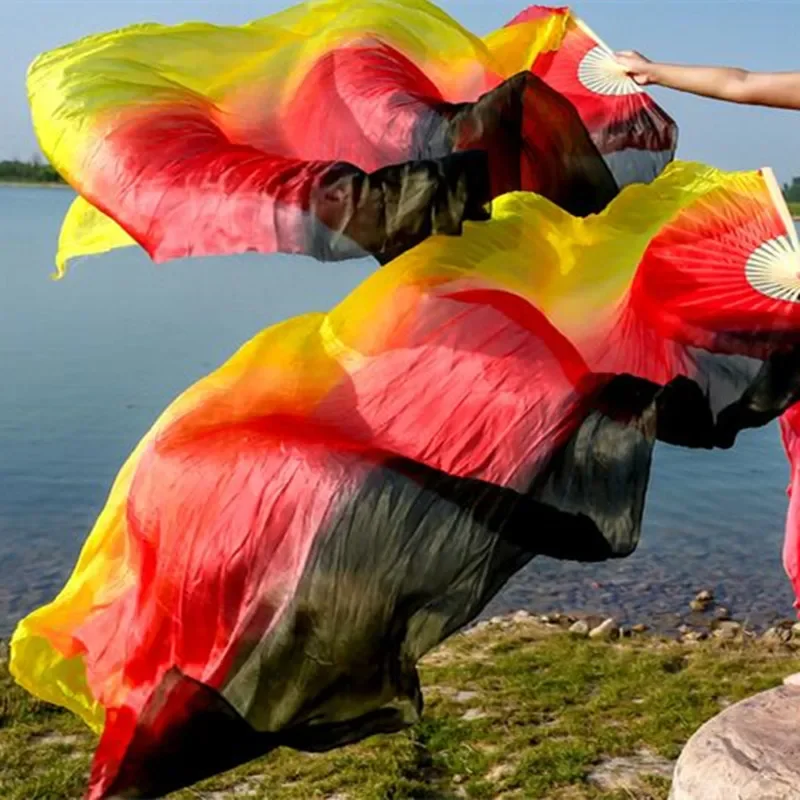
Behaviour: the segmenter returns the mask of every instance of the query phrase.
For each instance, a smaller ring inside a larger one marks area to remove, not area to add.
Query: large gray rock
[[[759,694],[730,707],[702,726],[688,742],[676,764],[670,800],[800,800],[800,687],[788,684]]]

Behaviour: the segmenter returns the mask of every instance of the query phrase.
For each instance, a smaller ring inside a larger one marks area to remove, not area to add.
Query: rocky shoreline
[[[735,620],[725,606],[717,604],[712,591],[702,590],[688,604],[688,611],[684,615],[676,611],[675,618],[682,621],[671,629],[645,623],[622,625],[613,617],[591,614],[553,612],[541,614],[522,609],[480,620],[469,625],[461,632],[466,636],[494,629],[506,630],[518,623],[537,623],[554,632],[562,630],[578,638],[606,641],[649,635],[662,637],[681,643],[701,642],[711,638],[722,640],[759,640],[766,643],[787,645],[800,650],[800,622],[787,619],[779,620],[761,632],[745,621]],[[0,639],[0,664],[8,661],[9,651],[8,640]]]
[[[800,622],[787,619],[779,620],[764,630],[759,631],[745,621],[734,620],[728,608],[716,603],[713,592],[704,589],[689,602],[687,613],[674,615],[680,622],[671,630],[643,623],[621,626],[614,617],[559,613],[538,614],[524,610],[519,610],[480,621],[470,626],[463,632],[467,635],[493,628],[507,628],[518,622],[534,621],[553,630],[563,629],[576,637],[607,641],[645,635],[659,635],[683,643],[701,642],[710,638],[724,640],[759,640],[765,643],[780,644],[800,648]]]
[[[746,621],[735,620],[725,606],[717,604],[713,592],[704,589],[690,600],[685,613],[675,612],[674,617],[675,625],[669,626],[644,623],[622,625],[613,617],[591,614],[553,612],[541,614],[526,610],[517,610],[474,622],[461,631],[466,636],[494,629],[506,630],[518,623],[537,623],[554,632],[562,630],[578,638],[606,641],[649,635],[668,639],[681,643],[701,642],[708,639],[729,640],[758,640],[768,644],[784,645],[800,650],[800,622],[787,619],[778,620],[761,632]],[[0,664],[8,661],[8,641],[0,637]]]

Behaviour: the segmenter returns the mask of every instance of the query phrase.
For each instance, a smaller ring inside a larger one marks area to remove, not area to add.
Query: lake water
[[[135,249],[83,261],[61,283],[49,280],[59,225],[73,195],[68,190],[0,187],[0,574],[0,637],[8,634],[19,617],[51,599],[65,581],[119,466],[165,405],[192,382],[213,369],[259,329],[294,314],[331,307],[374,268],[366,262],[325,265],[302,258],[250,256],[177,262],[157,267]],[[775,427],[743,435],[733,452],[691,452],[662,447],[657,449],[641,547],[631,558],[609,564],[580,566],[538,559],[516,577],[488,610],[489,614],[516,608],[609,612],[628,620],[671,619],[699,588],[711,588],[737,615],[762,625],[775,616],[791,616],[792,593],[780,563],[787,469]]]

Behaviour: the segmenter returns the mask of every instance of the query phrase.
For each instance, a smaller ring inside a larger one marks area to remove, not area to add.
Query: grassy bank
[[[463,798],[502,800],[545,798],[553,800],[665,800],[673,760],[696,727],[730,703],[780,683],[786,675],[800,670],[800,662],[791,645],[741,639],[678,643],[643,635],[611,642],[590,641],[529,618],[490,626],[454,638],[423,662],[422,676],[427,705],[424,722],[407,733],[378,738],[331,754],[312,756],[284,750],[208,783],[174,795],[177,800],[224,800],[248,797],[275,800],[452,800]],[[72,716],[33,700],[13,685],[4,665],[0,669],[0,796],[8,800],[74,800],[83,792],[93,739]]]
[[[790,202],[788,204],[790,212],[795,220],[800,220],[800,202]]]

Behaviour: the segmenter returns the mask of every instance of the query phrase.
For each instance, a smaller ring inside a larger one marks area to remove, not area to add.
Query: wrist
[[[667,66],[659,63],[650,63],[647,68],[645,73],[648,83],[654,85],[663,85],[666,81]]]

